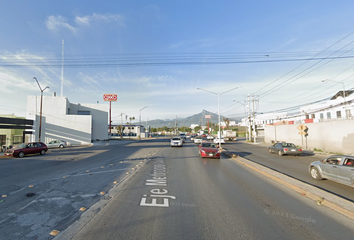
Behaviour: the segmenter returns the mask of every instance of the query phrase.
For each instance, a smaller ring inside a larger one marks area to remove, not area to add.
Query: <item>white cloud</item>
[[[81,17],[77,16],[75,19],[75,22],[80,25],[83,25],[88,26],[94,21],[114,22],[115,22],[119,24],[119,25],[124,26],[124,17],[120,15],[106,14],[99,14],[93,13],[92,15],[88,15]]]
[[[67,29],[74,33],[78,30],[77,29],[69,24],[68,25],[67,20],[65,17],[61,16],[54,16],[52,15],[48,17],[45,24],[46,24],[46,26],[49,30],[56,31],[61,28]]]

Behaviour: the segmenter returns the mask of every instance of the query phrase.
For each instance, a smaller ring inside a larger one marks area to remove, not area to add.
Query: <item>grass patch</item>
[[[314,151],[320,152],[324,152],[324,151],[320,149],[314,148]]]

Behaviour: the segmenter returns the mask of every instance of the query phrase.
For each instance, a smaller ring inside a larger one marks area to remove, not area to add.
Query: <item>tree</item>
[[[188,127],[182,126],[184,127],[180,127],[180,131],[183,132],[191,132],[191,129]]]
[[[199,132],[197,131],[201,130],[201,126],[197,126],[194,128],[194,132]]]

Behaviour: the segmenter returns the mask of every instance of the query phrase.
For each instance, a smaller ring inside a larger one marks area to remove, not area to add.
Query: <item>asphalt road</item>
[[[219,160],[213,159],[199,159],[198,150],[194,144],[188,143],[180,148],[170,148],[167,141],[159,140],[154,142],[162,147],[144,167],[140,168],[135,177],[110,199],[105,206],[93,214],[91,218],[83,224],[78,221],[65,231],[59,234],[57,239],[73,239],[77,240],[104,239],[322,239],[352,239],[354,232],[353,221],[327,208],[318,206],[315,202],[296,193],[266,178],[262,175],[252,172],[234,160],[223,157]]]
[[[354,203],[354,192],[352,187],[328,180],[319,181],[312,179],[308,171],[309,163],[320,160],[329,155],[316,155],[308,151],[304,151],[305,153],[299,157],[295,156],[280,156],[276,154],[270,154],[267,148],[270,144],[259,144],[247,143],[243,141],[237,141],[235,142],[227,142],[224,146],[227,150],[251,161],[252,161],[299,180],[317,187],[328,192],[346,199]]]
[[[161,142],[145,141],[138,142],[112,141],[108,143],[103,143],[97,146],[72,148],[56,149],[43,156],[37,155],[21,158],[0,158],[0,240],[27,239],[51,239],[50,233],[54,230],[62,231],[79,219],[82,213],[79,209],[83,207],[87,209],[97,202],[110,198],[106,193],[113,188],[122,184],[124,179],[135,172],[137,168],[145,164],[144,160],[159,150],[163,146]]]

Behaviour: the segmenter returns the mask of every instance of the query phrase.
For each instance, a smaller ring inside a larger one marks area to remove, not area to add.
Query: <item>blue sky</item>
[[[227,1],[69,1],[0,1],[0,114],[14,114],[25,117],[27,95],[39,95],[39,89],[33,77],[37,78],[43,88],[49,86],[44,95],[61,94],[61,64],[62,40],[65,40],[64,95],[73,103],[100,103],[110,105],[101,98],[106,93],[118,93],[118,101],[112,103],[112,123],[120,123],[120,114],[124,113],[131,117],[139,118],[139,110],[147,106],[142,112],[142,121],[156,119],[172,119],[176,117],[186,117],[200,112],[204,109],[213,112],[218,112],[217,96],[196,88],[201,88],[216,93],[222,93],[234,88],[238,88],[220,96],[221,114],[230,117],[244,117],[244,101],[248,94],[255,95],[257,112],[264,113],[286,109],[330,97],[343,88],[350,89],[354,87],[354,32],[353,15],[354,1],[328,1],[324,0],[294,1],[243,1],[239,0]],[[323,79],[332,80],[322,84]]]

